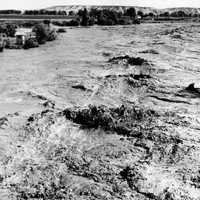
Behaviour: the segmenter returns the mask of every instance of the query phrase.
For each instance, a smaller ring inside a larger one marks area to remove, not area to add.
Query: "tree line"
[[[196,13],[187,13],[181,10],[177,11],[175,11],[170,13],[168,12],[161,13],[159,16],[162,17],[200,17],[200,15]]]
[[[123,12],[121,12],[113,10],[105,9],[102,10],[98,9],[91,9],[89,12],[87,9],[83,9],[79,10],[76,14],[74,11],[70,11],[67,13],[66,11],[62,10],[57,11],[55,10],[48,10],[44,9],[38,10],[26,10],[23,12],[20,10],[0,10],[0,14],[14,14],[33,15],[64,15],[68,16],[81,17],[85,15],[88,15],[91,21],[94,18],[99,21],[102,21],[99,23],[104,23],[105,19],[107,21],[108,17],[110,19],[109,22],[114,23],[110,21],[114,21],[116,24],[116,21],[121,19],[124,16],[128,16],[134,18],[136,15],[142,17],[140,18],[155,17],[200,17],[200,14],[196,13],[187,13],[182,10],[180,10],[172,12],[163,12],[159,14],[153,13],[154,12],[145,13],[140,10],[136,12],[135,7],[131,7],[129,8]],[[101,19],[101,20],[98,19],[102,18]]]
[[[68,12],[64,11],[59,10],[61,11],[51,10],[25,10],[23,14],[26,15],[67,15],[67,13]]]
[[[160,18],[158,17],[168,18],[173,17],[177,18],[190,17],[200,17],[200,14],[194,13],[187,13],[182,10],[178,10],[180,11],[169,12],[165,11],[167,12],[163,12],[159,14],[157,14],[152,12],[146,13],[141,12],[143,11],[138,11],[137,14],[138,15],[145,19],[145,18],[149,17]]]
[[[131,8],[127,9],[124,13],[115,11],[116,10],[102,9],[103,10],[96,9],[92,9],[88,11],[86,8],[78,11],[76,14],[72,13],[72,12],[68,14],[75,16],[74,17],[74,19],[70,21],[62,21],[64,22],[58,21],[54,21],[53,24],[60,26],[91,26],[96,24],[99,25],[118,25],[135,24],[139,23],[139,21],[136,16],[138,16],[134,7]]]
[[[93,9],[89,10],[85,9],[87,8],[79,10],[76,14],[72,11],[68,14],[75,17],[74,18],[74,19],[70,21],[55,21],[51,22],[55,25],[62,26],[91,26],[95,24],[100,25],[121,25],[136,24],[140,23],[140,19],[144,19],[144,20],[149,18],[162,19],[178,18],[189,17],[194,17],[193,15],[189,15],[183,11],[179,11],[168,13],[170,12],[165,12],[160,14],[152,13],[154,12],[145,13],[140,10],[138,11],[133,7],[131,7],[129,8],[123,12],[116,11],[114,10],[105,9],[99,10],[101,9]]]
[[[22,14],[22,11],[20,10],[0,10],[0,14]]]
[[[19,15],[17,14],[21,15],[19,14],[28,15],[67,15],[67,12],[65,11],[60,11],[62,10],[58,11],[54,10],[51,11],[43,9],[41,10],[26,10],[23,12],[20,10],[0,10],[0,14],[14,14]]]

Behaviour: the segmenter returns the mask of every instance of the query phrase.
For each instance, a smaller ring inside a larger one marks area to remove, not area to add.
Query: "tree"
[[[193,17],[199,17],[199,14],[196,13],[191,16]]]
[[[163,12],[165,13],[161,13],[160,16],[163,17],[169,17],[170,16],[169,12]]]
[[[5,25],[1,25],[0,28],[0,33],[4,33],[9,37],[14,37],[15,35],[17,26],[13,24],[9,24]]]
[[[42,24],[38,24],[33,27],[33,32],[35,32],[36,36],[36,38],[39,44],[43,44],[47,41],[48,35],[48,31],[45,25],[41,23]]]
[[[83,15],[84,10],[80,9],[79,11],[78,9],[77,15],[80,17],[84,16]]]
[[[100,15],[101,11],[97,9],[92,8],[89,13],[90,17],[98,18]]]
[[[19,10],[0,10],[0,14],[21,14],[21,11]]]
[[[97,17],[97,24],[100,25],[114,25],[119,24],[119,20],[120,16],[122,17],[121,13],[117,12],[113,10],[102,9],[104,10],[101,10]]]
[[[43,20],[43,23],[49,26],[51,22],[50,20]]]
[[[39,47],[39,45],[37,41],[38,40],[36,40],[32,38],[31,38],[27,40],[26,40],[24,45],[23,48],[26,49]]]
[[[57,15],[67,15],[66,11],[60,10],[57,12]],[[73,11],[72,10],[72,12],[73,12]]]
[[[187,17],[187,15],[184,11],[180,10],[179,12],[178,10],[178,17]]]
[[[75,15],[74,11],[69,11],[69,15],[68,13],[69,16],[74,16]]]
[[[5,26],[1,25],[0,26],[0,33],[6,33],[6,30]]]
[[[150,17],[154,17],[154,13],[150,12],[149,15]]]
[[[14,37],[16,32],[16,28],[18,28],[16,26],[12,24],[8,24],[6,27],[6,33],[8,37]]]
[[[89,21],[88,22],[89,26],[93,26],[95,23],[95,18],[94,17],[90,17]]]
[[[130,7],[132,8],[128,8],[125,13],[125,15],[131,17],[131,18],[135,18],[136,16],[136,11],[134,7]]]
[[[178,13],[176,12],[172,12],[171,15],[173,17],[178,17]]]
[[[144,15],[144,13],[143,12],[139,10],[137,13],[137,15],[141,16],[142,18]]]
[[[84,26],[88,26],[89,24],[89,17],[87,9],[85,8],[83,11],[82,16],[81,25]]]

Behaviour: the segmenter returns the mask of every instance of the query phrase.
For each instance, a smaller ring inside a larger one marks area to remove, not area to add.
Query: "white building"
[[[31,38],[36,38],[36,36],[34,32],[32,32],[32,29],[24,28],[21,28],[17,29],[17,30],[15,34],[16,40],[16,44],[19,45],[24,45],[26,41],[27,40]]]

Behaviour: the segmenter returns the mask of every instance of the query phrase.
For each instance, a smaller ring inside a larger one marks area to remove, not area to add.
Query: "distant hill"
[[[98,10],[106,9],[118,11],[122,11],[123,12],[127,9],[131,7],[135,7],[136,11],[140,10],[141,11],[144,13],[149,13],[151,12],[155,14],[159,14],[164,12],[168,12],[171,13],[177,11],[183,11],[187,14],[200,14],[200,8],[188,8],[184,7],[176,8],[158,9],[149,7],[145,7],[129,6],[98,6],[92,5],[92,6],[74,5],[69,5],[67,6],[55,6],[47,8],[45,9],[48,10],[54,10],[58,11],[60,10],[65,11],[68,13],[70,12],[68,11],[78,12],[78,10],[86,8],[89,10],[94,9],[100,9]]]
[[[58,10],[66,11],[68,13],[69,11],[78,12],[78,10],[82,9],[87,8],[87,10],[96,9],[103,10],[101,9],[106,9],[118,11],[124,12],[126,10],[131,7],[134,7],[132,6],[94,6],[96,5],[91,6],[75,5],[70,5],[72,6],[68,5],[70,6],[55,6],[47,8],[45,9],[48,10],[53,10],[60,11]],[[156,14],[157,13],[159,13],[159,11],[160,10],[149,7],[135,7],[135,8],[137,11],[140,10],[144,13],[147,13],[152,12]]]
[[[160,11],[165,12],[169,12],[170,13],[179,11],[183,11],[187,14],[192,14],[192,15],[196,14],[200,14],[200,8],[192,8],[184,7],[180,7],[178,8],[173,8],[163,9]]]

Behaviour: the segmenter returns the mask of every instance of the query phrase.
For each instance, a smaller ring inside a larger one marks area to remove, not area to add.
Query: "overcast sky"
[[[50,6],[59,5],[122,5],[141,6],[146,6],[158,8],[177,7],[199,7],[200,9],[200,0],[1,0],[0,9],[32,9],[45,8]]]

